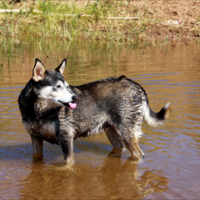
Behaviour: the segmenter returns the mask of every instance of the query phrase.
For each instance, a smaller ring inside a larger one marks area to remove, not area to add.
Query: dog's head
[[[37,97],[39,100],[47,102],[49,105],[54,107],[59,106],[68,106],[72,109],[76,108],[76,96],[72,91],[69,85],[65,80],[62,75],[63,72],[65,68],[67,62],[65,58],[62,62],[56,69],[52,70],[46,70],[44,66],[40,60],[36,58],[35,63],[35,65],[33,69],[33,72],[32,79],[34,83],[34,92],[36,93]]]

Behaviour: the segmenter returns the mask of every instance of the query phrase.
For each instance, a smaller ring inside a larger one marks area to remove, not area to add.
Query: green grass
[[[122,1],[110,1],[108,0],[89,3],[85,6],[77,6],[76,1],[67,1],[37,0],[37,4],[25,4],[19,9],[29,9],[29,12],[13,13],[8,13],[0,14],[0,29],[1,35],[8,37],[12,37],[33,36],[45,38],[59,38],[69,40],[80,38],[84,38],[90,40],[102,40],[123,42],[125,41],[134,42],[138,42],[140,33],[142,33],[147,25],[148,19],[144,19],[140,18],[140,21],[126,20],[118,20],[108,19],[111,17],[123,16],[124,17],[136,15],[139,9],[136,7],[132,8],[127,4]],[[0,8],[12,9],[16,5],[7,3],[4,1],[0,3]],[[34,8],[40,11],[40,13],[34,12]],[[75,14],[75,16],[66,16],[70,14]],[[89,17],[83,15],[91,15]],[[107,16],[108,18],[102,18]]]

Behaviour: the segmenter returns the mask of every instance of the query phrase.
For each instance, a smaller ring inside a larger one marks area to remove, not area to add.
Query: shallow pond
[[[106,44],[82,42],[44,41],[35,39],[31,40],[13,41],[4,44],[0,53],[0,195],[1,199],[105,199],[162,199],[199,199],[199,180],[200,159],[200,46],[196,44],[160,44],[149,46],[139,46]],[[75,159],[75,164],[67,169],[63,164],[63,158],[60,146],[44,143],[44,159],[38,163],[32,159],[32,150],[31,139],[22,124],[17,102],[18,95],[31,76],[34,63],[36,57],[42,60],[47,69],[54,68],[67,56],[68,63],[63,76],[69,84],[76,85],[107,77],[124,75],[140,83],[145,89],[148,95],[151,108],[155,111],[159,111],[167,102],[171,102],[171,108],[172,112],[168,122],[163,127],[153,128],[144,123],[142,129],[144,133],[139,143],[146,156],[142,162],[134,162],[130,157],[129,151],[125,150],[121,158],[107,157],[112,148],[105,134],[101,134],[90,138],[76,140],[74,145]]]

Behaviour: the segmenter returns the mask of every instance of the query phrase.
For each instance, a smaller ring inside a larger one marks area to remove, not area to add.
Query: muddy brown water
[[[199,199],[200,171],[200,46],[196,44],[158,44],[154,46],[140,46],[104,44],[90,44],[86,42],[74,42],[30,40],[11,41],[9,53],[6,48],[7,42],[0,54],[0,199],[130,199],[176,199]],[[151,108],[156,112],[168,102],[171,102],[171,108],[172,112],[169,120],[163,127],[153,128],[144,123],[142,129],[144,133],[139,143],[146,156],[143,161],[136,162],[131,159],[129,151],[125,150],[121,158],[107,157],[112,148],[104,133],[90,138],[76,140],[74,145],[75,159],[75,165],[64,167],[61,149],[48,143],[44,143],[44,156],[42,161],[34,161],[32,157],[32,148],[30,136],[23,127],[18,107],[17,100],[19,93],[30,78],[34,62],[36,57],[42,60],[47,69],[55,67],[61,62],[63,58],[68,57],[68,64],[63,75],[69,84],[78,85],[106,77],[124,75],[140,83],[146,89],[149,99]]]

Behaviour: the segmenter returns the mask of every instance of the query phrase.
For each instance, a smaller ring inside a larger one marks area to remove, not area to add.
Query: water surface
[[[155,46],[137,46],[119,44],[103,43],[90,44],[86,42],[44,41],[36,39],[32,40],[12,41],[9,54],[5,46],[0,53],[0,193],[1,199],[27,199],[31,198],[40,199],[148,199],[199,199],[200,139],[200,46],[196,44],[185,43],[167,44],[159,44]],[[75,164],[67,168],[63,165],[61,147],[44,142],[44,159],[39,162],[33,160],[31,140],[29,135],[24,128],[22,124],[17,102],[18,95],[26,83],[31,77],[33,65],[36,57],[42,60],[47,69],[55,68],[67,56],[68,63],[63,75],[69,84],[77,85],[107,77],[125,75],[141,84],[145,89],[148,95],[151,108],[155,111],[159,111],[167,102],[171,102],[171,108],[172,112],[169,120],[163,127],[153,128],[144,123],[142,129],[144,134],[139,143],[146,156],[143,162],[134,162],[130,157],[130,153],[125,149],[121,158],[107,157],[112,148],[104,133],[90,138],[76,140],[74,145],[75,159]]]

